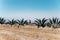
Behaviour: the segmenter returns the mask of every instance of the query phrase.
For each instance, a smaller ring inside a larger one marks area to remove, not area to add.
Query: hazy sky
[[[7,18],[5,17],[10,18],[8,17],[13,18],[22,18],[20,17],[25,18],[39,18],[48,17],[46,18],[53,17],[60,17],[60,0],[0,0],[0,16],[3,17]]]

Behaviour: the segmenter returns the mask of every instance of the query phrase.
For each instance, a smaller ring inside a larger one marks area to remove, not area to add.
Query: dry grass
[[[17,25],[13,25],[11,28],[11,25],[7,25],[3,24],[5,25],[0,25],[0,40],[60,40],[60,29],[59,31],[60,28],[56,29],[46,27],[44,28],[36,28],[36,26],[30,25],[20,26],[20,28],[17,27]]]

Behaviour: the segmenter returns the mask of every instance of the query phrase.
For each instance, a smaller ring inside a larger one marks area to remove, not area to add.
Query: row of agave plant
[[[35,24],[39,29],[39,27],[43,27],[43,29],[46,25],[48,27],[59,28],[60,24],[60,22],[59,18],[56,17],[55,19],[54,16],[51,20],[50,18],[48,19],[44,19],[46,18],[40,19],[35,19],[33,23],[32,22],[30,19],[29,21],[27,20],[22,19],[20,20],[16,19],[18,20],[13,19],[11,20],[7,20],[3,18],[0,17],[0,24],[10,24],[11,26],[15,24],[19,24],[18,28],[21,24],[23,27],[26,23],[26,25]]]

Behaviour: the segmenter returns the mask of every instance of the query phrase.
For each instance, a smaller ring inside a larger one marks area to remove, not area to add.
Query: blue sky
[[[52,17],[60,17],[60,11],[59,13],[60,9],[60,0],[0,0],[0,16],[3,17],[7,18],[5,17],[10,18],[8,17],[13,18],[22,18],[20,17],[25,18],[38,18],[49,17],[47,18]]]

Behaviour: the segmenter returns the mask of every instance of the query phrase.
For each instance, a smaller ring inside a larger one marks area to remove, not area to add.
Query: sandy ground
[[[27,27],[29,26],[25,27],[27,26],[18,28],[16,26],[10,27],[12,26],[5,26],[7,25],[4,26],[0,25],[0,40],[60,40],[60,28],[55,29],[51,28],[46,28],[48,27],[44,28],[31,28],[31,26]]]

